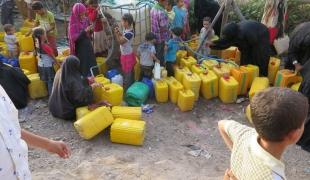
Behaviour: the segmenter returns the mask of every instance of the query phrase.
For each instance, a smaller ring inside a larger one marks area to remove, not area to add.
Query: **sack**
[[[161,68],[159,63],[155,63],[154,68],[154,79],[156,79],[157,80],[161,78]]]
[[[278,55],[282,54],[288,50],[289,46],[289,38],[286,34],[284,37],[276,39],[273,44],[276,50]]]

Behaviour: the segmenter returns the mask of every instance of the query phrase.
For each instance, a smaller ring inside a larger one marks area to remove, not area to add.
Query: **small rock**
[[[150,147],[147,149],[151,150],[153,148]]]
[[[308,174],[310,174],[310,168],[308,167],[306,168],[304,168],[304,172]]]

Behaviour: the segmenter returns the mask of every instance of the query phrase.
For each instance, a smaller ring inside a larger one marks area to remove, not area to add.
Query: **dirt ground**
[[[21,116],[26,117],[26,121],[21,123],[22,127],[41,135],[57,140],[62,140],[69,144],[72,150],[72,155],[70,159],[66,160],[62,160],[55,155],[51,155],[43,151],[30,149],[29,154],[30,167],[35,180],[43,180],[47,179],[60,180],[66,179],[71,180],[114,179],[197,179],[221,179],[224,171],[229,167],[230,153],[224,144],[217,129],[217,121],[223,119],[233,119],[246,124],[249,124],[245,119],[243,111],[248,102],[238,104],[224,105],[217,99],[209,101],[200,98],[193,111],[185,113],[180,112],[174,104],[169,103],[156,105],[154,114],[144,115],[144,119],[147,123],[146,136],[144,144],[142,147],[131,146],[111,143],[109,139],[109,129],[105,131],[89,141],[81,139],[70,122],[54,118],[50,115],[47,106],[47,99],[31,101],[27,111]],[[284,161],[286,164],[286,172],[288,179],[297,180],[307,179],[310,175],[310,154],[302,150],[298,146],[293,146],[284,154]],[[197,157],[193,156],[189,152],[198,148],[203,149],[203,153]]]

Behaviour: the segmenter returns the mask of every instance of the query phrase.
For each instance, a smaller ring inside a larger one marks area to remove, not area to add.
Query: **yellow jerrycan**
[[[27,19],[28,20],[24,20],[23,25],[23,27],[27,27],[30,28],[34,27],[35,24],[34,21],[30,21]]]
[[[218,77],[219,78],[226,76],[230,76],[230,70],[225,67],[222,67],[220,64],[219,66],[213,67],[213,71]]]
[[[142,111],[141,107],[134,107],[118,106],[114,106],[111,111],[114,118],[120,118],[136,120],[141,120],[142,118]]]
[[[293,71],[287,69],[283,69],[279,71],[278,71],[274,84],[274,86],[279,87],[289,87],[294,84],[302,81],[302,78],[299,76]]]
[[[248,71],[243,69],[235,68],[237,69],[232,69],[231,71],[231,75],[236,79],[239,84],[238,89],[238,95],[245,95],[247,94],[249,79],[250,81],[250,76]]]
[[[86,106],[82,107],[76,108],[76,120],[79,120],[80,119],[91,112],[88,108],[88,106]]]
[[[238,68],[238,67],[235,63],[235,62],[231,60],[226,60],[228,61],[222,62],[221,61],[220,66],[227,69],[231,72],[232,69]]]
[[[297,83],[291,86],[291,89],[297,91],[298,91],[301,84],[301,82]]]
[[[4,42],[4,40],[5,32],[0,32],[0,42]]]
[[[85,139],[91,139],[113,123],[114,119],[111,113],[107,107],[100,107],[84,116],[80,119],[75,122],[74,125],[75,128],[78,132],[81,137]]]
[[[26,27],[24,26],[20,28],[19,31],[22,35],[26,35],[27,33],[31,31],[31,27]]]
[[[237,48],[236,55],[237,56],[233,59],[236,64],[240,65],[241,53]]]
[[[198,100],[199,98],[201,82],[201,80],[199,76],[200,75],[189,73],[187,74],[185,74],[183,78],[183,85],[185,89],[189,89],[193,91],[195,95],[195,100]]]
[[[209,59],[205,60],[201,63],[210,70],[213,70],[213,66],[214,67],[219,65],[219,62],[215,60],[210,59],[208,60]]]
[[[180,62],[180,66],[183,67],[188,67],[190,69],[192,65],[196,64],[197,62],[197,61],[194,57],[190,56],[186,57],[183,57]]]
[[[95,82],[96,82],[100,83],[104,85],[109,84],[111,83],[109,79],[104,77],[102,74],[99,75],[95,77]]]
[[[192,65],[191,69],[192,73],[194,73],[198,75],[202,73],[206,72],[206,68],[205,68],[199,64],[194,64],[196,65]]]
[[[122,103],[123,97],[123,87],[120,86],[120,85],[114,83],[108,84],[107,84],[102,87],[98,87],[102,89],[100,90],[98,90],[98,97],[97,94],[97,90],[95,95],[94,96],[95,102],[99,102],[100,101],[105,100],[111,104],[113,106],[118,106]]]
[[[113,143],[117,143],[133,145],[139,145],[137,146],[143,145],[145,136],[146,124],[144,121],[130,120],[128,119],[116,118],[111,127],[110,134],[110,138]]]
[[[249,64],[249,65],[240,66],[240,69],[245,70],[247,70],[249,73],[250,77],[248,86],[248,90],[251,86],[253,81],[256,77],[259,77],[259,68],[258,66]]]
[[[97,66],[98,64],[100,74],[105,74],[107,71],[107,66],[105,60],[105,58],[103,57],[98,57],[96,58]]]
[[[31,82],[28,86],[29,95],[31,99],[35,99],[42,98],[48,96],[48,93],[47,88],[45,82],[44,82],[40,79],[39,74],[32,74],[27,76],[28,78]]]
[[[185,50],[179,50],[178,52],[177,50],[176,59],[176,64],[179,65],[182,58],[186,57],[187,55],[187,51]]]
[[[71,49],[67,48],[62,51],[62,55],[67,56],[71,55],[70,54],[70,50]]]
[[[269,62],[268,71],[268,78],[270,83],[273,84],[275,80],[275,79],[280,67],[280,59],[273,57],[271,57]]]
[[[178,97],[179,91],[183,89],[184,88],[182,84],[174,78],[172,77],[169,77],[165,78],[166,83],[167,82],[169,90],[169,98],[171,102],[176,104],[178,100]]]
[[[36,58],[32,52],[21,52],[19,56],[19,61],[20,67],[21,69],[25,69],[29,71],[30,71],[31,74],[37,73],[37,63]]]
[[[190,73],[191,71],[186,67],[175,66],[174,73],[175,71],[175,79],[180,82],[182,82],[183,78],[185,73]]]
[[[249,97],[251,101],[252,98],[256,93],[268,88],[269,86],[269,79],[266,77],[256,77],[253,82],[251,86],[251,88],[249,92]]]
[[[208,72],[200,74],[200,77],[202,81],[201,88],[201,92],[202,96],[206,99],[210,99],[218,96],[219,89],[218,88],[218,78],[213,71],[208,71]]]
[[[22,68],[23,73],[27,76],[31,74],[29,70],[23,69]]]
[[[134,67],[134,77],[135,81],[139,81],[140,77],[141,70],[140,65],[140,59],[139,61],[138,57],[136,57],[136,63]]]
[[[32,36],[22,36],[19,42],[20,47],[20,51],[28,52],[31,51],[31,52],[34,51],[34,42]]]
[[[246,116],[246,117],[251,124],[252,124],[252,119],[251,114],[250,103],[246,108],[245,112]]]
[[[237,47],[231,46],[233,47],[230,47],[227,49],[221,51],[221,58],[226,60],[227,59],[234,59],[236,57]]]
[[[219,83],[219,97],[223,103],[234,103],[237,99],[238,89],[239,83],[231,76],[227,76],[229,77],[221,77]]]
[[[168,101],[169,94],[169,90],[167,82],[166,82],[163,80],[159,80],[155,81],[155,95],[157,102],[162,103],[164,103]]]
[[[184,89],[184,90],[179,91],[178,100],[177,104],[181,111],[183,112],[187,111],[191,111],[193,109],[195,101],[195,95],[192,91],[188,89]]]

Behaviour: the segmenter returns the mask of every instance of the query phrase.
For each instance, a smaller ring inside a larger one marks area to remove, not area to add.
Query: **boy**
[[[154,44],[156,42],[156,38],[155,34],[151,33],[147,33],[145,37],[145,42],[140,45],[137,50],[137,54],[140,58],[141,73],[140,74],[140,79],[141,81],[143,77],[146,77],[150,79],[152,78],[152,72],[154,64],[154,60],[155,61],[159,63],[161,62],[155,57],[156,52]]]
[[[6,24],[5,23],[4,28],[5,33],[4,40],[8,48],[8,54],[9,58],[17,58],[18,56],[19,43],[18,42],[15,34],[15,27],[11,24]]]
[[[304,124],[308,111],[308,100],[302,94],[287,88],[270,88],[256,94],[253,98],[250,104],[252,118],[255,129],[239,124],[238,122],[226,120],[219,121],[219,130],[227,146],[232,150],[231,159],[231,170],[238,180],[261,180],[278,179],[285,180],[284,165],[281,161],[281,158],[285,150],[288,146],[296,143],[302,135],[304,128]]]
[[[172,76],[174,75],[174,71],[173,66],[175,65],[176,59],[176,54],[179,49],[180,49],[180,44],[179,46],[180,41],[180,37],[183,31],[182,28],[180,28],[176,27],[171,30],[172,35],[172,39],[169,40],[166,45],[165,48],[166,53],[165,54],[165,59],[166,67],[168,74],[168,76]]]
[[[169,20],[169,30],[172,26],[173,22],[175,18],[175,13],[172,9],[175,4],[174,0],[168,0],[168,2],[166,6],[166,10]]]
[[[211,50],[210,49],[210,45],[215,34],[214,30],[212,29],[208,34],[208,36],[206,40],[205,40],[200,52],[199,53],[205,56],[209,55]],[[209,17],[205,17],[203,20],[203,26],[200,32],[199,39],[199,44],[201,44],[207,34],[207,31],[209,27],[211,24],[211,18]]]
[[[34,1],[32,4],[32,9],[36,14],[35,21],[35,25],[33,26],[37,27],[39,26],[44,29],[47,34],[48,41],[54,52],[55,56],[59,56],[58,55],[56,44],[56,40],[57,32],[55,20],[53,13],[44,8],[42,2],[38,1]],[[30,35],[30,34],[31,33],[27,34]]]
[[[166,5],[168,0],[157,0],[157,2],[152,8],[150,13],[151,19],[151,32],[155,34],[156,35],[156,39],[157,41],[155,45],[156,51],[156,57],[161,61],[161,65],[164,65],[164,51],[165,43],[169,38],[169,21],[168,16],[165,10]]]
[[[183,29],[182,39],[186,39],[186,36],[189,31],[188,22],[188,13],[184,3],[184,0],[177,0],[176,3],[176,4],[173,8],[174,14],[175,12],[175,17],[172,26],[172,28],[178,27]]]

